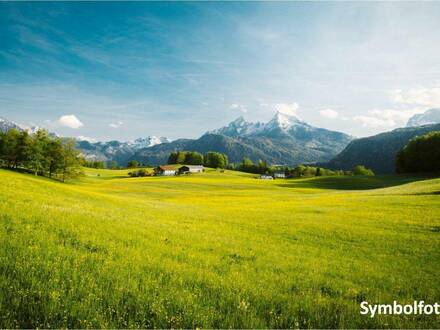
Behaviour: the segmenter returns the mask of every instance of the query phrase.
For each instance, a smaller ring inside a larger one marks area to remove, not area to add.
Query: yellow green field
[[[440,302],[440,180],[403,177],[334,177],[265,181],[240,172],[218,172],[211,170],[204,174],[172,178],[162,177],[126,178],[129,170],[121,171],[87,169],[85,177],[68,184],[0,169],[0,328],[69,327],[92,328],[108,327],[211,328],[304,328],[313,327],[440,328],[440,316],[364,316],[359,313],[359,302],[382,303],[424,301],[428,303]]]

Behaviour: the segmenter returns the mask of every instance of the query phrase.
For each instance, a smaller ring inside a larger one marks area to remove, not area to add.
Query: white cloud
[[[390,109],[386,109],[384,110],[372,110],[368,113],[370,114],[383,119],[386,120],[392,120],[396,122],[397,124],[404,123],[412,116],[417,113],[420,113],[420,110],[416,109],[402,110]]]
[[[395,126],[395,122],[391,119],[387,120],[371,116],[365,116],[361,115],[363,116],[356,116],[352,119],[356,122],[357,122],[361,123],[363,127],[367,127],[376,128],[384,127],[387,128]]]
[[[353,117],[353,120],[362,124],[363,127],[382,128],[400,127],[405,126],[409,118],[415,114],[423,112],[424,111],[417,108],[412,109],[401,110],[391,109],[381,109],[383,110],[376,109],[368,111],[367,115],[362,115]]]
[[[319,112],[321,116],[326,118],[333,119],[337,118],[339,114],[338,113],[337,111],[330,109],[326,109],[319,111]]]
[[[238,104],[231,104],[230,107],[231,110],[237,110],[241,112],[246,113],[248,111],[246,107],[244,105]]]
[[[297,112],[299,108],[299,105],[296,103],[287,104],[285,103],[278,103],[274,105],[274,107],[276,111],[284,114],[293,116],[297,116]]]
[[[399,89],[392,92],[393,101],[397,104],[428,107],[426,108],[436,107],[440,107],[440,86],[433,86],[435,87],[427,88],[424,87],[420,88],[415,88],[404,91]]]
[[[77,129],[85,125],[74,115],[63,115],[58,119],[58,123],[63,126],[68,127],[73,129]]]
[[[123,125],[123,122],[121,121],[116,122],[118,123],[111,123],[110,122],[109,127],[114,128],[118,128]]]
[[[370,110],[367,114],[356,116],[352,118],[355,122],[361,123],[363,127],[380,128],[389,128],[406,126],[407,121],[415,114],[423,113],[427,109],[433,107],[440,106],[440,86],[436,86],[427,88],[426,87],[414,88],[406,90],[397,89],[392,92],[392,99],[395,105],[395,108],[387,109],[376,109]]]

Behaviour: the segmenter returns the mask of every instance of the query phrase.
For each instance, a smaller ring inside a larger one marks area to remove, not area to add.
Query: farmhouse
[[[164,166],[159,166],[154,169],[154,171],[155,175],[166,176],[173,176],[177,174],[177,169],[175,166],[169,165],[162,165]]]
[[[285,172],[275,172],[274,174],[274,178],[286,178]]]
[[[205,170],[204,169],[203,165],[185,165],[181,167],[180,167],[178,172],[180,173],[178,174],[196,173],[201,173]]]

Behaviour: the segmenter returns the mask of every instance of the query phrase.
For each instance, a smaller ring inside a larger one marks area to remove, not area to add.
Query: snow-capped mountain
[[[11,129],[15,129],[19,131],[27,131],[29,135],[30,134],[34,134],[39,130],[44,128],[37,126],[29,126],[17,123],[0,117],[0,132],[6,132]],[[53,137],[59,137],[56,133],[52,132],[49,132],[49,135]]]
[[[407,127],[411,127],[427,125],[435,124],[440,123],[440,108],[432,108],[434,109],[430,109],[425,112],[421,114],[417,114],[413,116],[408,120]]]
[[[277,112],[272,119],[266,123],[258,122],[254,123],[248,122],[241,116],[226,126],[209,132],[207,134],[219,134],[231,137],[239,137],[243,138],[248,137],[266,137],[270,138],[289,137],[295,137],[296,139],[309,138],[309,139],[326,132],[328,133],[333,131],[315,127],[303,121],[296,116],[283,113]],[[335,132],[333,132],[344,135],[346,134]]]
[[[273,164],[286,164],[291,165],[329,160],[344,148],[353,139],[349,135],[342,133],[314,127],[294,116],[278,112],[268,123],[256,122],[247,122],[242,116],[223,127],[206,133],[197,140],[177,140],[170,143],[157,145],[146,149],[142,149],[132,157],[142,162],[152,164],[159,164],[165,162],[170,152],[177,150],[191,150],[203,153],[210,151],[218,151],[226,154],[230,162],[240,162],[245,156],[255,161],[261,159]]]
[[[147,136],[149,137],[144,138],[140,138],[128,143],[138,148],[146,148],[151,147],[158,144],[171,142],[171,140],[165,137]]]
[[[149,136],[145,138],[139,138],[133,141],[123,142],[118,141],[94,142],[85,139],[79,140],[77,145],[87,160],[117,161],[120,165],[124,165],[128,160],[140,150],[147,149],[160,144],[170,143],[169,139],[165,137]]]
[[[289,130],[291,128],[295,126],[304,126],[304,125],[308,126],[309,125],[302,121],[297,117],[292,115],[288,115],[280,112],[277,112],[273,118],[264,126],[264,130],[269,131],[275,129]]]
[[[20,131],[23,130],[21,126],[18,124],[12,121],[10,121],[4,118],[0,117],[0,131],[2,132],[6,132],[11,129],[16,129]]]
[[[261,130],[264,126],[264,124],[260,122],[254,123],[248,122],[241,116],[235,120],[230,123],[226,126],[218,129],[213,130],[207,133],[214,134],[219,134],[227,136],[234,137],[252,134]]]
[[[302,121],[296,116],[289,115],[279,112],[277,112],[273,118],[269,121],[267,123],[257,122],[256,123],[248,122],[241,116],[224,127],[208,132],[210,134],[219,134],[228,136],[233,137],[243,136],[263,135],[266,133],[276,130],[281,130],[286,131],[296,126],[311,126],[306,123]]]
[[[286,164],[291,165],[329,160],[344,148],[353,138],[346,134],[315,127],[294,116],[278,112],[267,122],[248,122],[241,116],[224,127],[206,133],[198,139],[180,139],[172,142],[165,137],[149,136],[126,142],[116,141],[97,142],[87,137],[82,136],[77,138],[77,146],[85,158],[91,160],[116,161],[120,165],[125,165],[128,161],[133,159],[148,164],[160,164],[166,162],[169,152],[179,150],[190,150],[205,153],[209,151],[218,151],[226,154],[231,162],[240,162],[243,157],[248,157],[255,161],[262,159],[272,164]],[[2,119],[0,123],[0,130],[7,130],[13,128],[35,132],[37,127],[30,128]]]
[[[124,165],[137,151],[157,145],[170,142],[169,138],[163,137],[149,136],[145,138],[139,138],[133,141],[124,142],[116,141],[116,140],[104,142],[95,142],[85,139],[78,140],[78,147],[86,158],[89,159],[108,161],[117,161],[120,165]]]
[[[137,151],[145,148],[149,148],[156,145],[171,142],[168,138],[164,137],[148,136],[145,138],[139,138],[133,141],[124,142],[116,141],[97,142],[95,139],[84,136],[76,137],[77,147],[85,158],[89,160],[96,160],[111,161],[115,160],[123,166]],[[20,131],[27,131],[30,135],[35,133],[42,127],[34,126],[28,126],[16,123],[0,117],[0,131],[5,132],[11,129],[16,129]],[[50,135],[54,137],[58,137],[57,133],[49,132]]]

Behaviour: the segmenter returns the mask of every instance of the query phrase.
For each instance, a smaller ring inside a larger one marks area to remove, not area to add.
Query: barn
[[[163,165],[155,168],[154,171],[155,175],[162,176],[173,176],[177,174],[178,170],[175,166],[169,165]]]
[[[200,173],[204,172],[204,168],[203,165],[184,165],[179,168],[179,174],[196,173]]]
[[[274,174],[274,178],[286,178],[285,172],[278,171],[280,172],[275,172]]]

